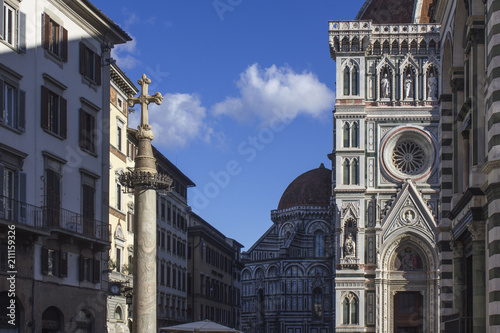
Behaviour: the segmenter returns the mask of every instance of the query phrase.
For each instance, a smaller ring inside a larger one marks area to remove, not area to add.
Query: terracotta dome
[[[329,206],[330,202],[331,188],[331,170],[326,168],[322,163],[319,168],[308,171],[299,176],[293,181],[292,181],[283,194],[278,205],[278,210],[286,209],[296,206]]]

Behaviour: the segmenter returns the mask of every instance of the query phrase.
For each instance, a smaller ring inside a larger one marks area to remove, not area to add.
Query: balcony
[[[0,221],[6,221],[9,223],[45,231],[57,229],[68,232],[72,234],[77,234],[91,239],[108,243],[110,240],[110,228],[109,224],[89,218],[77,213],[61,208],[39,207],[35,206],[6,197],[0,195]]]

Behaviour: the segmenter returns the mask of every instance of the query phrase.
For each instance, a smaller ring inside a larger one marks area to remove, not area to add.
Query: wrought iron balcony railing
[[[0,219],[15,224],[21,224],[43,230],[52,229],[60,229],[88,237],[93,239],[105,241],[110,241],[110,225],[94,219],[62,208],[46,207],[38,207],[6,197],[0,195]]]

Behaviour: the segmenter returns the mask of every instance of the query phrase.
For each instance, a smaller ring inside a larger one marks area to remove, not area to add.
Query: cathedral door
[[[422,333],[423,322],[422,313],[422,295],[418,292],[397,292],[394,297],[394,333]]]

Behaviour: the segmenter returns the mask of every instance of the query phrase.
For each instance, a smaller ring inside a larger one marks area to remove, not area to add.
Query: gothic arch
[[[264,278],[266,275],[265,276],[265,271],[263,267],[259,266],[257,267],[256,268],[254,272],[254,279],[259,279],[260,277]]]
[[[313,277],[316,276],[317,269],[319,268],[321,271],[322,272],[321,276],[324,277],[331,276],[331,271],[328,266],[324,265],[326,264],[318,263],[319,264],[314,264],[307,268],[307,276]]]
[[[241,272],[242,280],[251,280],[252,276],[252,274],[249,268],[245,268],[242,272],[242,274]]]
[[[322,230],[325,234],[329,232],[329,228],[327,223],[323,220],[313,220],[306,225],[306,234],[313,235],[315,231]]]
[[[295,276],[300,277],[304,276],[304,268],[302,265],[294,264],[290,264],[284,267],[284,276],[289,277],[293,277]],[[294,268],[296,268],[297,275],[294,275]]]
[[[280,275],[279,272],[279,267],[276,265],[270,265],[267,270],[266,275],[268,277],[278,277]]]

